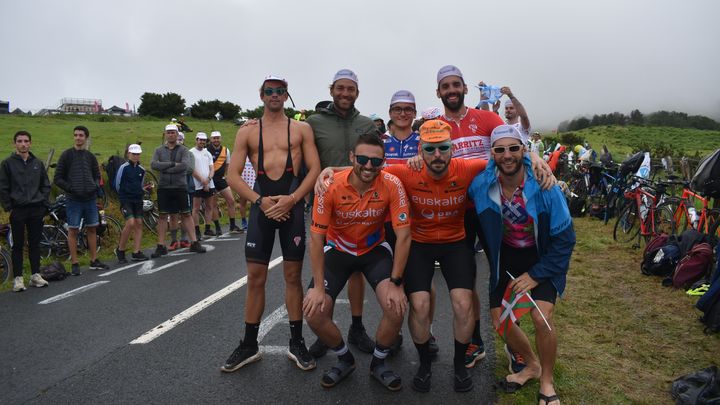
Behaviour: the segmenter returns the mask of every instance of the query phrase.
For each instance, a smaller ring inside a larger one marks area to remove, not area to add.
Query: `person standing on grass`
[[[88,128],[81,126],[76,126],[73,131],[74,147],[66,150],[61,154],[56,167],[54,178],[54,183],[66,193],[66,210],[68,229],[68,246],[71,258],[72,275],[77,276],[81,275],[77,253],[77,239],[81,222],[87,233],[88,249],[91,260],[88,268],[98,270],[106,270],[110,267],[97,259],[97,240],[96,233],[99,222],[99,214],[97,206],[97,200],[100,177],[99,165],[95,156],[87,149],[90,135]]]
[[[25,244],[25,232],[27,229],[28,250],[31,272],[30,286],[43,287],[48,285],[47,281],[43,279],[39,272],[40,264],[40,243],[43,226],[43,218],[46,213],[49,204],[50,182],[44,164],[30,152],[31,142],[31,133],[22,130],[15,133],[14,137],[15,151],[0,164],[0,202],[4,210],[10,213],[10,221],[13,241],[12,254],[12,261],[14,277],[13,291],[18,292],[25,290],[23,275],[23,252]]]
[[[149,259],[141,250],[142,234],[143,202],[144,192],[143,185],[146,170],[140,164],[140,158],[142,151],[140,144],[130,144],[126,155],[129,160],[120,166],[112,185],[117,191],[120,202],[120,210],[124,217],[126,222],[121,234],[118,246],[115,250],[116,257],[121,265],[127,263],[125,252],[127,243],[132,233],[134,243],[132,257],[132,261],[143,261]]]
[[[155,150],[151,163],[151,168],[159,172],[158,199],[159,216],[157,225],[158,237],[158,242],[155,252],[151,253],[152,258],[160,257],[169,253],[165,244],[165,234],[168,227],[168,220],[173,214],[181,216],[182,224],[188,234],[191,243],[189,248],[190,252],[205,253],[206,249],[197,240],[193,231],[193,222],[190,212],[190,201],[187,189],[187,174],[192,166],[192,157],[187,148],[177,142],[178,136],[177,126],[169,124],[165,128],[164,134],[166,142]]]
[[[572,220],[562,191],[557,185],[548,190],[541,189],[530,167],[530,160],[524,156],[524,141],[519,129],[510,125],[503,125],[494,129],[491,134],[492,158],[485,171],[474,179],[468,192],[474,201],[478,219],[486,241],[485,247],[490,269],[490,313],[493,324],[497,330],[503,309],[502,304],[504,294],[508,284],[516,294],[530,293],[537,305],[531,312],[539,358],[535,355],[525,334],[514,322],[508,322],[506,336],[507,344],[526,359],[524,370],[509,375],[499,383],[506,392],[518,391],[529,379],[540,378],[539,401],[542,405],[560,404],[552,381],[557,349],[557,340],[553,317],[556,295],[563,295],[571,254],[576,241]],[[544,321],[538,310],[543,313],[550,327]]]
[[[236,225],[236,213],[234,196],[226,181],[226,170],[231,157],[230,149],[222,145],[221,136],[221,131],[212,131],[210,137],[210,143],[206,146],[206,150],[212,155],[213,161],[213,169],[214,171],[213,180],[217,194],[223,197],[226,203],[230,223],[228,231],[232,234],[237,234],[242,233],[241,229]],[[222,230],[219,221],[219,207],[212,211],[212,217],[216,230],[216,235],[221,236]]]

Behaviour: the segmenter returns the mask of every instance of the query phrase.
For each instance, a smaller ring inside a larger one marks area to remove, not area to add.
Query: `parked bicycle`
[[[666,200],[665,204],[669,205],[673,212],[671,233],[674,234],[680,234],[690,228],[695,229],[706,234],[712,234],[711,230],[713,226],[720,218],[720,209],[710,207],[710,199],[702,193],[691,190],[689,182],[673,180],[669,183],[674,184],[682,185],[683,189],[681,197],[671,197]],[[699,204],[702,208],[697,208]]]
[[[6,242],[1,244],[0,245],[0,284],[4,283],[12,279],[13,275],[13,272],[11,254],[12,241],[10,228],[10,224],[0,224],[0,236]],[[8,245],[6,249],[5,243]]]
[[[664,233],[669,233],[672,226],[672,220],[673,212],[670,206],[663,203],[666,197],[665,192],[669,184],[662,182],[653,183],[641,177],[633,176],[634,182],[624,194],[629,201],[620,213],[615,224],[613,234],[614,240],[625,243],[638,239],[633,246],[639,248],[641,238],[647,242],[651,237]]]

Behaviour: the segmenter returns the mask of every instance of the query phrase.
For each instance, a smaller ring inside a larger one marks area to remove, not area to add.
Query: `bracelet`
[[[297,201],[294,195],[294,193],[292,193],[291,192],[290,197],[294,200],[292,201],[296,203]]]

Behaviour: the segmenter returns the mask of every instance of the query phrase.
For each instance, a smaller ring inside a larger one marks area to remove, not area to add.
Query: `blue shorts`
[[[80,227],[81,220],[84,220],[83,225],[86,227],[96,227],[99,223],[99,215],[96,201],[95,199],[88,201],[75,201],[67,198],[66,203],[66,211],[68,227],[76,229]]]

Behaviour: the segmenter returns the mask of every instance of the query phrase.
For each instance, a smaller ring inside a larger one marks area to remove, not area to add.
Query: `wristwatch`
[[[259,196],[257,200],[254,203],[255,205],[260,206],[261,204],[261,203],[263,196]]]
[[[389,281],[397,286],[401,286],[403,281],[403,279],[402,277],[396,278],[391,276]]]

